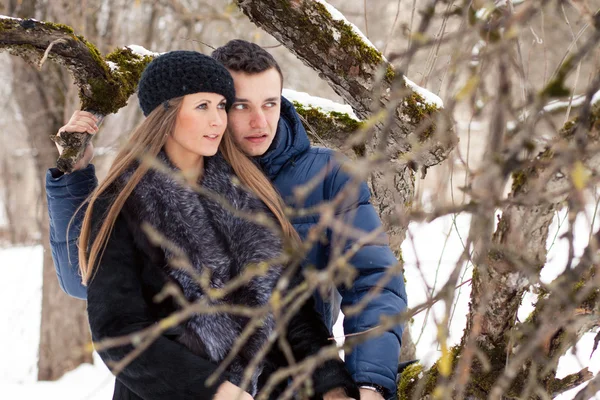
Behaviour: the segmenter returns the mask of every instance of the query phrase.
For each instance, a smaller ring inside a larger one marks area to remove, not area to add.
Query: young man
[[[228,115],[228,127],[236,142],[246,154],[255,158],[289,205],[296,206],[292,189],[313,181],[325,168],[327,172],[300,206],[310,207],[335,198],[352,179],[336,162],[333,150],[310,146],[307,134],[292,104],[281,96],[283,80],[280,68],[272,56],[258,45],[240,40],[234,40],[213,52],[213,57],[225,65],[235,79],[236,99]],[[87,151],[82,161],[76,167],[80,170],[68,175],[62,175],[54,168],[47,173],[47,193],[49,206],[52,250],[58,277],[62,288],[71,296],[85,299],[86,293],[77,272],[78,265],[76,244],[81,218],[81,213],[74,218],[67,241],[67,227],[77,208],[97,184],[93,165],[88,165],[94,151]],[[356,382],[361,386],[361,398],[368,400],[394,398],[396,394],[396,376],[401,343],[402,327],[397,326],[381,336],[364,342],[346,356],[346,364]],[[349,261],[359,271],[352,287],[341,287],[327,298],[316,297],[318,311],[331,331],[340,309],[340,294],[342,307],[357,304],[384,277],[386,269],[398,263],[387,245],[368,245],[361,248]],[[375,299],[371,300],[360,314],[345,318],[344,331],[346,335],[363,332],[378,325],[381,315],[393,315],[403,312],[406,307],[406,296],[403,277],[397,274],[389,280]],[[370,202],[370,192],[365,182],[360,185],[358,198],[338,211],[338,217],[362,231],[369,232],[381,227],[379,217]],[[306,264],[322,269],[327,266],[335,237],[331,231],[327,231],[327,240],[316,243],[308,254]],[[292,222],[303,240],[310,228],[318,222],[318,215],[295,218]],[[352,241],[346,241],[344,251],[352,247]],[[88,132],[95,133],[97,127],[91,127]]]

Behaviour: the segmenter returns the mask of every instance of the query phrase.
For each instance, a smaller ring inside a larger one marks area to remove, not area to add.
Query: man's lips
[[[255,144],[259,144],[265,141],[268,137],[269,136],[265,133],[266,134],[254,135],[245,137],[245,139]]]

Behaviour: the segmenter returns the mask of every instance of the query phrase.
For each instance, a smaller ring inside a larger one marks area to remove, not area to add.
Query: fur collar
[[[168,277],[178,283],[189,302],[205,296],[200,287],[186,272],[166,266],[176,256],[166,248],[158,249],[151,245],[139,226],[143,222],[148,223],[184,252],[196,271],[202,273],[206,268],[210,270],[212,287],[221,287],[237,275],[248,265],[275,258],[282,253],[282,241],[280,237],[268,229],[233,215],[220,204],[201,195],[175,181],[172,177],[155,170],[149,170],[136,187],[123,208],[137,245],[148,255],[159,254]],[[183,335],[178,339],[195,353],[216,363],[223,361],[248,322],[247,318],[233,315],[217,314],[195,315],[186,323]],[[232,183],[233,172],[220,153],[213,157],[205,158],[205,167],[201,186],[221,195],[238,210],[255,213],[260,212],[270,213],[267,207],[253,195]],[[257,307],[266,304],[281,273],[282,265],[271,267],[265,275],[257,277],[227,297],[215,303],[243,305]],[[252,360],[273,329],[273,317],[269,316],[262,326],[248,341],[229,368],[229,380],[235,384],[240,384],[245,366]],[[254,373],[249,393],[255,395],[260,368]],[[173,170],[177,170],[162,151],[158,157]],[[132,168],[119,179],[123,185],[133,172]]]

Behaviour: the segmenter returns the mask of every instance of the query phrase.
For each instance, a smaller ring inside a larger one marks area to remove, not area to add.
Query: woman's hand
[[[68,123],[59,129],[57,136],[60,136],[60,132],[79,132],[81,133],[86,132],[92,135],[98,132],[99,129],[97,125],[98,119],[91,113],[84,111],[75,111]],[[82,157],[74,166],[73,171],[82,169],[88,166],[94,155],[94,150],[91,140],[88,144]],[[60,155],[63,151],[63,147],[55,142],[55,143]]]
[[[343,388],[335,388],[337,389],[333,389],[328,392],[323,396],[323,400],[354,400],[354,399],[348,396]]]
[[[214,400],[253,400],[253,397],[248,393],[244,391],[239,387],[235,385],[228,381],[224,381],[219,387],[213,399]]]

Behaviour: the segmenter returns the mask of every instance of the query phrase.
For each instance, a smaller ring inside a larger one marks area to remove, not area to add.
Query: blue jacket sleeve
[[[398,325],[389,331],[378,337],[369,340],[357,346],[351,353],[346,355],[346,364],[356,382],[371,383],[383,386],[392,396],[396,391],[396,378],[400,351],[403,326]],[[349,261],[357,270],[357,276],[351,287],[338,288],[342,298],[342,308],[358,304],[373,288],[377,287],[389,268],[395,266],[398,261],[389,246],[373,244],[362,247]],[[407,309],[407,297],[402,274],[394,274],[388,282],[382,287],[379,295],[369,302],[362,312],[344,319],[344,331],[346,335],[365,331],[378,325],[382,315],[398,315]],[[336,215],[347,224],[367,233],[381,227],[381,221],[374,207],[370,202],[370,191],[365,181],[360,183],[356,195],[346,199]],[[340,166],[335,166],[329,176],[327,184],[330,189],[330,199],[335,198],[352,179]],[[343,252],[348,251],[355,242],[351,239],[337,238],[330,231],[329,244],[343,246]],[[384,242],[388,242],[386,236]]]
[[[94,189],[97,185],[94,166],[90,165],[84,169],[66,175],[54,168],[49,169],[46,175],[46,192],[48,205],[50,232],[50,245],[58,280],[61,287],[68,295],[85,300],[87,295],[86,287],[82,285],[79,271],[77,243],[85,210],[83,209],[76,213],[77,209]]]

